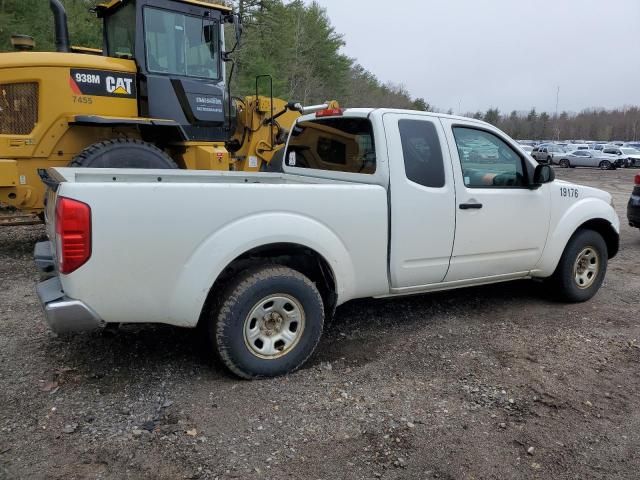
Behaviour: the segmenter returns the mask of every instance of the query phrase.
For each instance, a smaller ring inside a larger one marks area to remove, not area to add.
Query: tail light
[[[636,174],[638,175],[635,175],[635,177],[634,181],[636,186],[640,186],[640,174]]]
[[[79,268],[87,262],[91,255],[91,209],[86,203],[63,197],[58,197],[56,205],[56,250],[60,273],[65,274],[71,273]]]
[[[316,118],[331,117],[338,116],[342,116],[344,111],[343,109],[339,108],[329,108],[331,109],[326,109],[318,111],[316,114]]]

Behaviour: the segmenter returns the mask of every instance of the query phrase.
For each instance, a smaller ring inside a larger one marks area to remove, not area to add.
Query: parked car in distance
[[[616,167],[631,167],[640,166],[640,151],[633,148],[619,147],[607,147],[603,149],[603,153],[608,154],[615,155],[617,158]]]
[[[589,145],[585,144],[568,144],[567,147],[568,148],[570,152],[577,150],[588,150],[590,149]]]
[[[521,145],[521,148],[527,153],[531,155],[534,149],[535,148],[529,145]]]
[[[627,210],[627,215],[630,226],[636,228],[640,228],[640,174],[636,174],[634,180],[634,188],[631,195],[628,205]]]
[[[111,323],[158,323],[190,328],[203,327],[212,355],[243,379],[279,376],[299,368],[312,355],[322,335],[325,320],[329,320],[338,305],[357,298],[401,296],[533,277],[549,282],[551,292],[562,300],[574,302],[590,300],[603,284],[609,259],[618,252],[620,221],[611,204],[611,194],[595,188],[555,180],[554,171],[549,165],[539,165],[503,132],[484,122],[446,115],[387,109],[333,109],[301,117],[293,124],[279,173],[67,168],[47,169],[47,242],[36,244],[35,258],[54,272],[36,288],[48,322],[58,332],[92,329]]]
[[[634,148],[638,150],[640,150],[640,142],[635,142],[635,141],[633,142],[628,142],[623,145],[624,148]]]
[[[554,164],[558,164],[561,168],[590,167],[599,168],[602,170],[610,170],[616,168],[617,157],[614,155],[605,154],[595,150],[576,150],[572,152],[557,156],[554,160]]]
[[[553,144],[543,144],[533,149],[531,155],[535,158],[538,163],[543,164],[552,164],[555,155],[563,155],[566,153],[563,148],[557,145]]]

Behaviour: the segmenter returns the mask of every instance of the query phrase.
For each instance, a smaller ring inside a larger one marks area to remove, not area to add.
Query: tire
[[[238,275],[228,286],[226,290],[216,303],[219,307],[211,310],[208,315],[210,343],[225,366],[234,374],[245,379],[269,378],[288,374],[300,368],[313,353],[321,337],[324,324],[324,306],[321,296],[314,284],[304,275],[290,268],[274,265],[263,265],[248,269]]]
[[[593,230],[581,229],[576,232],[568,243],[554,274],[549,280],[549,285],[552,289],[551,293],[559,300],[571,303],[584,302],[591,299],[598,291],[602,285],[606,274],[608,262],[608,252],[606,244],[602,236]],[[593,274],[589,276],[589,265],[594,265],[595,270],[590,272]]]
[[[568,159],[561,159],[559,162],[559,166],[562,168],[570,168],[570,163]]]
[[[599,168],[602,170],[610,170],[614,167],[613,166],[610,161],[604,160],[599,163]]]
[[[71,167],[94,168],[137,168],[160,169],[174,169],[178,168],[174,161],[163,151],[154,145],[137,139],[125,138],[119,138],[97,143],[88,147],[75,157],[70,164]]]

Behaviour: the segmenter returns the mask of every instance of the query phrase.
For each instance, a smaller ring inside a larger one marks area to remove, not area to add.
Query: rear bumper
[[[58,275],[37,284],[36,289],[47,323],[53,332],[60,334],[74,332],[95,330],[104,326],[104,322],[83,302],[69,298],[65,295]],[[53,267],[53,258],[46,256],[47,249],[51,252],[50,242],[42,242],[36,245],[34,253],[37,267],[44,271],[50,271]]]

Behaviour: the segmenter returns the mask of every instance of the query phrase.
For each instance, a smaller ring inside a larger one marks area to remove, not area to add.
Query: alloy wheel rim
[[[573,272],[576,285],[581,289],[587,289],[591,287],[597,279],[600,267],[600,256],[594,247],[589,246],[583,249],[578,255],[574,264]]]
[[[250,352],[255,356],[262,359],[272,360],[280,358],[286,355],[296,347],[302,337],[305,327],[305,312],[299,301],[289,295],[283,294],[276,294],[265,297],[254,305],[245,319],[243,330],[245,343]]]

